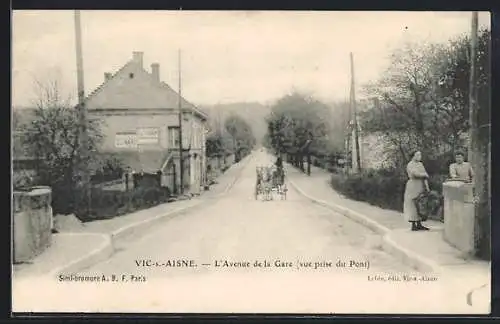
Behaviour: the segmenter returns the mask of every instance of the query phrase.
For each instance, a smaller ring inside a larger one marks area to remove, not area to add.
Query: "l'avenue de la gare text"
[[[270,260],[266,259],[249,261],[243,260],[236,261],[223,259],[219,259],[208,262],[196,262],[195,260],[183,259],[156,260],[148,259],[135,260],[136,267],[150,267],[173,268],[192,268],[201,267],[228,268],[300,268],[313,269],[336,268],[346,268],[369,269],[370,265],[369,261],[365,260],[356,260],[352,259],[331,261],[329,260],[309,261],[305,260],[296,260],[292,261],[277,258]]]

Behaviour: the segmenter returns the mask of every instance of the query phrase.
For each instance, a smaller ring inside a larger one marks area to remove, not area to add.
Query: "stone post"
[[[51,243],[51,237],[53,226],[53,218],[51,205],[52,199],[52,190],[48,187],[33,187],[28,191],[22,192],[18,191],[13,193],[13,255],[14,263],[28,262],[38,255],[45,251]]]
[[[465,183],[460,181],[451,181],[443,183],[444,203],[444,240],[466,254],[472,255],[475,250],[474,232],[475,228],[475,223],[473,185],[469,183]]]

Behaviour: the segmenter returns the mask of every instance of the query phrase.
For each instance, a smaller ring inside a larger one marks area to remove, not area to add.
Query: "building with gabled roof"
[[[133,172],[155,173],[162,171],[162,185],[167,186],[173,192],[177,191],[180,179],[179,138],[179,94],[160,79],[160,65],[156,63],[151,64],[151,73],[143,69],[143,52],[133,52],[132,58],[114,74],[104,72],[104,82],[87,96],[85,103],[89,118],[100,119],[104,140],[100,150],[105,153],[112,153],[120,156],[126,166]],[[208,116],[194,105],[181,97],[182,121],[182,139],[184,167],[184,192],[199,193],[206,177],[205,137],[208,130]]]

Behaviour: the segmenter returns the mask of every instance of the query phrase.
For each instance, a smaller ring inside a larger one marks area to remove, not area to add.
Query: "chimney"
[[[111,80],[112,74],[113,73],[106,72],[105,71],[104,76],[105,81],[109,80],[110,78]]]
[[[156,81],[160,82],[160,78],[159,65],[158,63],[153,63],[152,65],[151,63],[151,68],[152,74],[154,78]]]
[[[133,61],[138,64],[141,66],[139,67],[143,67],[143,52],[139,52],[135,51],[133,53]]]

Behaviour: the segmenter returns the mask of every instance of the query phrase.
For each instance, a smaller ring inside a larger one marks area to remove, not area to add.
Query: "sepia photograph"
[[[12,198],[11,209],[12,313],[171,313],[386,314],[489,314],[491,310],[491,13],[479,11],[313,11],[12,10],[11,149]]]

